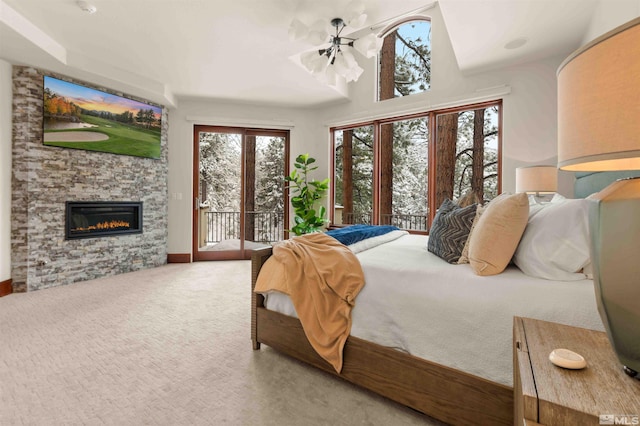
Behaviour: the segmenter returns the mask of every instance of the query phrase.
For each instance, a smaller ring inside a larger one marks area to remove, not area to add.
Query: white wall
[[[11,175],[12,151],[12,65],[0,59],[0,282],[7,280],[11,278],[11,258],[10,254],[11,238]]]
[[[318,160],[319,171],[315,176],[320,178],[329,167],[327,161],[325,132],[317,118],[317,110],[285,108],[207,101],[181,101],[177,108],[169,110],[169,225],[168,252],[172,254],[183,253],[191,253],[192,219],[192,209],[194,204],[193,183],[193,133],[194,125],[216,125],[259,128],[281,128],[290,130],[290,150],[292,163],[298,154],[307,153]]]

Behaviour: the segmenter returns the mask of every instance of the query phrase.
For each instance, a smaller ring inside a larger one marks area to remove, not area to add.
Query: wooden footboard
[[[252,259],[251,333],[254,349],[259,349],[262,343],[302,361],[440,420],[451,424],[500,425],[513,424],[513,388],[496,383],[389,348],[350,336],[345,344],[342,373],[337,374],[330,364],[320,357],[313,349],[306,338],[299,320],[264,308],[264,298],[253,291],[261,266],[271,254],[271,248],[255,250]]]

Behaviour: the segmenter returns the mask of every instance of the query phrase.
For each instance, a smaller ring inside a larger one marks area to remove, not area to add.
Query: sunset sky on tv
[[[120,114],[125,111],[131,111],[135,114],[139,110],[144,110],[153,109],[156,120],[161,118],[163,108],[108,93],[51,77],[45,75],[44,80],[44,87],[74,103],[83,109],[90,110],[107,111],[116,114]]]

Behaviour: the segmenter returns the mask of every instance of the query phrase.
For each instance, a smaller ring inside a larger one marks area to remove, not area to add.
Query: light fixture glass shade
[[[539,193],[555,193],[557,190],[557,166],[550,166],[542,165],[540,166],[521,167],[516,169],[516,192]]]
[[[306,36],[306,40],[313,45],[319,45],[327,42],[328,36],[329,38],[329,33],[326,22],[318,20],[310,27],[308,35]]]
[[[323,81],[327,84],[332,86],[336,86],[337,82],[337,74],[335,70],[335,67],[331,66],[327,66],[327,67],[324,73],[319,75],[322,81]]]
[[[600,38],[574,53],[558,69],[558,164],[561,169],[573,171],[640,170],[640,17]]]
[[[558,154],[560,169],[572,171],[640,170],[640,17],[596,39],[570,56],[558,69]],[[589,214],[592,264],[596,299],[600,315],[615,353],[629,375],[637,376],[640,371],[640,270],[640,178],[617,181],[589,199]]]
[[[368,58],[374,57],[379,51],[383,43],[383,39],[372,33],[365,36],[354,41],[353,44],[354,49],[364,56]]]
[[[343,50],[336,55],[336,59],[334,63],[336,74],[344,77],[347,82],[353,81],[357,81],[360,76],[364,70],[360,67],[352,54],[349,51]]]
[[[310,72],[315,75],[324,73],[329,63],[328,58],[324,55],[319,54],[318,50],[312,50],[314,51],[305,52],[300,55],[300,61],[305,67]]]

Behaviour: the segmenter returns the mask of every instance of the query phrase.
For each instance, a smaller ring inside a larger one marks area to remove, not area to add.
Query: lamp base
[[[640,306],[637,302],[640,298],[640,263],[637,256],[640,251],[640,188],[640,177],[618,180],[595,195],[590,201],[590,209],[591,257],[594,274],[594,283],[597,307],[613,349],[628,376],[637,377],[640,370]]]

